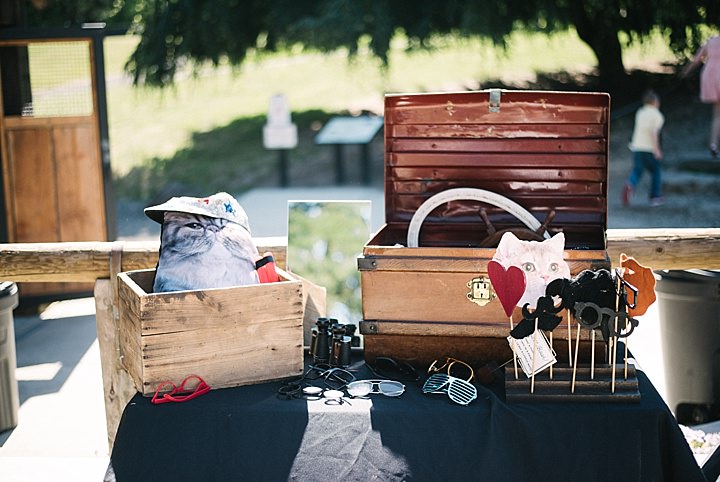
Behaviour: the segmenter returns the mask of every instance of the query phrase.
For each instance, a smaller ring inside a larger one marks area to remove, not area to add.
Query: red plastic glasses
[[[210,391],[211,387],[200,377],[196,375],[190,375],[183,380],[179,387],[170,381],[161,382],[151,400],[152,404],[158,404],[172,402],[184,402],[193,399]],[[191,385],[196,379],[198,383],[194,388],[190,388],[185,385]]]

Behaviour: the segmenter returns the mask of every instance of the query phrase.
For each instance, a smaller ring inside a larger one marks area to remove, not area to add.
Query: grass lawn
[[[254,54],[240,67],[203,68],[194,73],[188,70],[173,87],[162,91],[133,87],[122,69],[137,40],[133,37],[111,37],[106,40],[106,70],[112,166],[119,195],[144,200],[163,200],[174,194],[201,195],[221,190],[238,193],[254,185],[275,168],[277,153],[263,148],[262,131],[270,98],[281,91],[287,96],[299,134],[299,145],[290,155],[300,161],[327,155],[328,148],[314,145],[313,136],[331,116],[343,113],[373,112],[381,115],[383,94],[395,92],[449,91],[485,88],[492,83],[520,88],[533,85],[539,73],[569,73],[573,76],[591,73],[595,60],[589,48],[579,40],[573,31],[551,36],[519,34],[512,37],[506,50],[495,48],[487,41],[438,38],[433,50],[426,52],[406,52],[402,40],[396,41],[387,70],[366,52],[351,60],[342,52],[327,55],[299,51],[269,55]],[[660,37],[628,49],[625,54],[626,68],[655,68],[674,59]]]

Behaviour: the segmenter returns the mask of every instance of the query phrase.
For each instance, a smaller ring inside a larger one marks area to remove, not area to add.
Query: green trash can
[[[656,271],[659,276],[656,287],[666,383],[666,400],[679,422],[688,425],[702,423],[718,418],[718,404],[720,397],[720,271],[700,270],[670,271]]]
[[[13,310],[18,304],[17,284],[10,282],[1,282],[0,287],[0,432],[15,428],[18,423],[19,399],[16,372],[17,365],[16,358],[15,339],[13,317]]]

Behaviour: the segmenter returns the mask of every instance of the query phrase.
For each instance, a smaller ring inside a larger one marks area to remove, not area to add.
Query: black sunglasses
[[[400,360],[396,360],[390,357],[376,357],[372,363],[366,363],[367,368],[377,377],[406,382],[415,382],[419,381],[421,377],[413,365],[406,361]]]
[[[317,364],[315,365],[310,365],[308,369],[303,376],[303,380],[323,380],[326,387],[337,390],[345,387],[356,379],[355,375],[347,370],[323,364]]]

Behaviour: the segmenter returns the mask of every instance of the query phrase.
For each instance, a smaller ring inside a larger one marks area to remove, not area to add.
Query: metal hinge
[[[377,266],[377,260],[373,257],[367,257],[361,256],[356,259],[359,271],[372,271],[376,270]]]
[[[378,327],[376,323],[374,322],[364,321],[360,321],[359,326],[360,324],[360,333],[363,334],[368,334],[372,335],[378,333]]]

